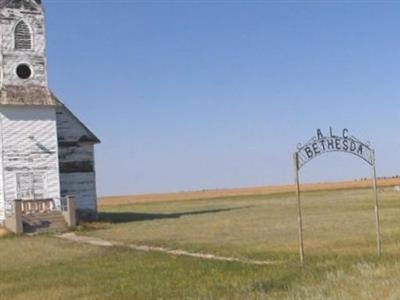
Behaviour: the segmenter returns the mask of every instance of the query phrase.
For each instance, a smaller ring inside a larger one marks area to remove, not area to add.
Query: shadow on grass
[[[99,212],[99,221],[114,223],[126,223],[131,222],[146,221],[164,219],[177,219],[186,216],[191,216],[207,214],[212,214],[231,211],[236,210],[249,208],[251,206],[244,206],[246,207],[241,207],[218,209],[214,209],[197,211],[183,212],[179,213],[161,214],[144,213],[126,212]]]

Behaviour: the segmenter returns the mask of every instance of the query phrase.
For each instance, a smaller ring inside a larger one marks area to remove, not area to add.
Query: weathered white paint
[[[98,143],[99,141],[95,135],[70,111],[65,105],[60,102],[57,108],[57,125],[59,137],[59,142],[76,142],[78,141],[83,142],[87,141],[92,143]]]
[[[97,138],[63,105],[57,106],[57,125],[59,145],[59,152],[61,195],[74,195],[77,209],[91,213],[97,213],[96,179],[94,164],[94,144],[98,142]]]
[[[85,143],[79,143],[67,146],[60,145],[59,150],[59,155],[60,163],[63,162],[88,162],[86,161],[93,162],[94,160],[94,148],[93,144]]]
[[[61,193],[64,194],[73,195],[75,200],[76,208],[82,211],[90,211],[95,213],[97,210],[96,197],[95,172],[91,172],[89,173],[61,173],[60,176],[61,188],[62,186]]]
[[[1,67],[1,86],[8,85],[17,85],[24,86],[28,85],[47,86],[46,64],[45,45],[45,34],[44,17],[41,7],[32,1],[32,5],[37,7],[35,11],[24,9],[16,9],[7,7],[1,8],[0,26],[1,38],[0,49],[1,54],[0,59]],[[23,19],[32,31],[32,50],[16,50],[14,46],[14,30],[17,23]],[[31,79],[27,80],[20,79],[16,74],[16,68],[20,63],[24,63],[30,65],[33,71],[33,75]]]
[[[45,179],[44,197],[55,199],[56,207],[60,207],[60,189],[59,178],[58,147],[55,109],[51,107],[0,107],[1,141],[2,153],[1,158],[3,186],[2,199],[7,213],[11,212],[12,202],[17,198],[17,173],[22,172],[31,172],[35,174],[43,174]]]

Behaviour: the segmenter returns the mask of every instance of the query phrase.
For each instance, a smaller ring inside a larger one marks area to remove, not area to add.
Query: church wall
[[[59,143],[59,156],[61,192],[62,195],[71,195],[75,197],[77,209],[85,211],[86,210],[96,211],[97,207],[96,201],[97,199],[95,182],[94,161],[94,145],[83,143],[70,144],[64,143]]]
[[[57,125],[59,148],[59,163],[61,191],[61,195],[71,195],[75,197],[76,206],[82,217],[92,217],[96,214],[97,210],[96,179],[94,163],[94,141],[90,141],[91,137],[91,133],[63,106],[57,107]]]
[[[91,215],[97,212],[97,208],[96,199],[95,172],[89,172],[85,173],[60,173],[61,186],[61,190],[62,194],[74,195],[77,209],[85,216],[87,214]]]
[[[87,135],[87,131],[81,126],[68,110],[63,106],[58,106],[57,109],[57,127],[59,136],[59,140],[63,142],[77,142]]]
[[[34,178],[35,186],[35,198],[50,198],[55,200],[58,207],[60,207],[60,192],[57,137],[55,107],[0,107],[1,136],[3,147],[3,174],[5,206],[7,215],[11,212],[12,202],[16,199],[23,197],[29,198],[25,189],[26,182]]]

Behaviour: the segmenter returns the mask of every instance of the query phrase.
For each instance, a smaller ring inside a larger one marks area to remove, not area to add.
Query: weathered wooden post
[[[6,217],[5,224],[6,228],[12,232],[16,234],[22,234],[23,232],[23,223],[22,219],[23,215],[22,210],[22,201],[20,200],[15,200],[13,204],[14,205],[13,210],[13,215],[7,218]]]
[[[299,163],[298,154],[297,152],[293,154],[294,172],[296,189],[296,193],[298,208],[298,221],[299,241],[299,245],[300,263],[302,267],[304,263],[304,254],[303,233],[303,224],[302,219],[301,200],[300,191],[299,170]]]
[[[72,227],[77,225],[76,210],[75,202],[73,197],[71,196],[67,196],[65,197],[66,205],[66,211],[63,212],[63,215],[66,222],[69,227]]]
[[[375,156],[375,151],[372,151],[371,153],[372,159],[371,157],[372,164],[373,184],[374,195],[375,205],[375,210],[376,230],[377,250],[377,255],[381,257],[381,247],[380,226],[380,220],[379,207],[379,203],[377,187],[376,163]]]

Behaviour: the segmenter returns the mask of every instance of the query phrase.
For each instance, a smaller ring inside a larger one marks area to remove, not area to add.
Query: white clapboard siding
[[[93,134],[72,112],[64,105],[59,105],[57,108],[57,128],[60,141],[78,142],[79,141],[90,141],[96,143],[98,142],[97,138]]]
[[[97,212],[97,201],[94,162],[94,144],[98,142],[97,138],[63,105],[57,106],[57,128],[59,144],[60,179],[61,191],[61,195],[70,195],[74,196],[76,204],[78,210],[86,211]]]
[[[74,195],[76,203],[77,209],[82,210],[86,210],[95,211],[97,210],[96,197],[97,197],[96,193],[95,172],[89,173],[77,173],[65,174],[61,173],[60,176],[62,191],[61,189],[62,194],[69,194]]]
[[[61,162],[70,162],[89,161],[93,161],[94,148],[92,144],[81,143],[77,145],[72,145],[67,147],[61,146],[59,149],[59,158]]]
[[[4,178],[4,194],[5,206],[7,213],[11,213],[12,203],[18,197],[17,190],[17,173],[32,173],[38,176],[43,176],[43,197],[55,199],[58,207],[59,206],[60,194],[58,156],[57,133],[56,128],[56,116],[54,107],[0,107],[1,123],[1,131],[3,152],[2,159]]]

